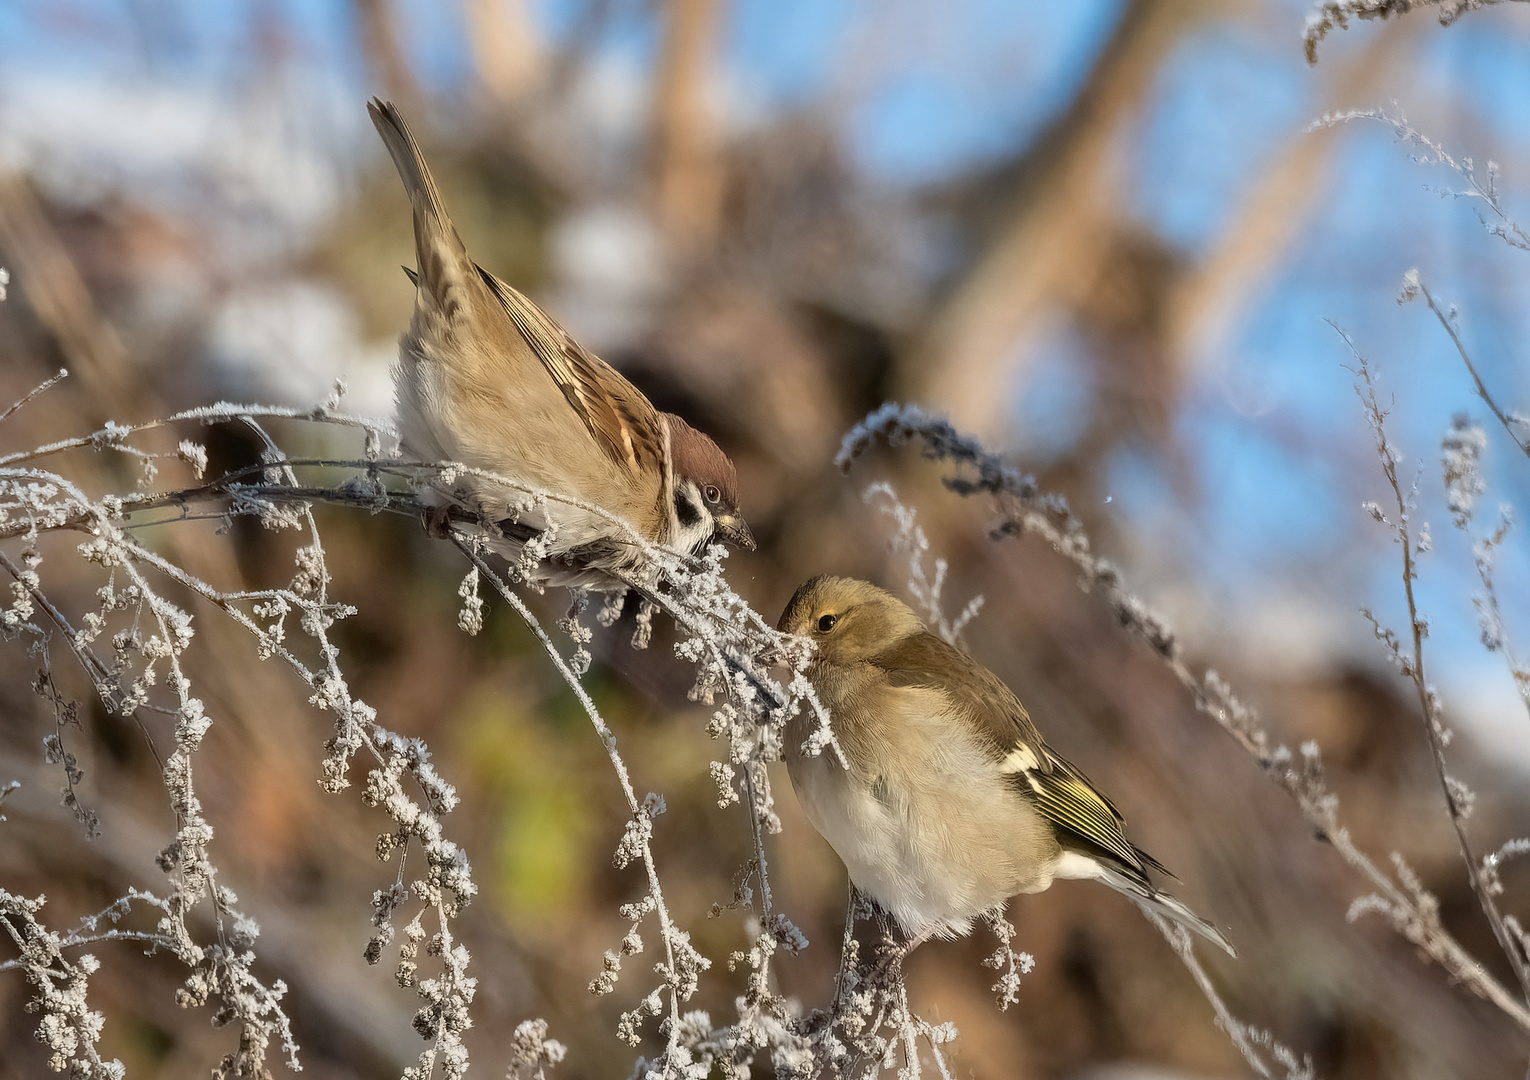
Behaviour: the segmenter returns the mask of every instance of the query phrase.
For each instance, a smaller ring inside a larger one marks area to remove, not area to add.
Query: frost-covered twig
[[[1234,1016],[1223,1000],[1195,954],[1190,933],[1183,925],[1171,922],[1147,905],[1138,904],[1144,916],[1155,926],[1178,955],[1213,1008],[1218,1026],[1222,1028],[1254,1072],[1267,1080],[1282,1076],[1287,1080],[1313,1080],[1314,1070],[1310,1055],[1299,1059],[1294,1052],[1276,1040],[1270,1032],[1248,1025]]]
[[[296,1064],[297,1047],[280,1002],[286,988],[278,981],[267,987],[253,976],[255,923],[237,911],[235,894],[217,882],[217,871],[206,850],[213,831],[203,815],[193,782],[192,759],[211,723],[180,664],[191,637],[190,616],[159,595],[140,574],[134,555],[143,553],[110,520],[109,512],[62,478],[0,469],[0,518],[21,517],[31,524],[21,567],[4,555],[4,566],[15,579],[12,606],[0,613],[0,636],[40,638],[41,630],[28,620],[39,607],[47,613],[83,660],[108,710],[126,718],[146,707],[162,681],[173,702],[165,711],[176,718],[174,750],[162,763],[162,775],[178,827],[174,840],[160,853],[158,864],[171,880],[166,896],[137,895],[162,909],[163,948],[192,969],[177,997],[185,1006],[200,1007],[216,997],[218,1022],[240,1021],[239,1047],[219,1066],[227,1073],[260,1072],[271,1037],[279,1035],[289,1063]],[[83,616],[83,627],[76,631],[43,593],[38,545],[39,523],[54,520],[65,504],[89,509],[97,523],[80,549],[84,557],[108,570],[108,582],[98,593],[100,608]],[[112,636],[115,659],[109,666],[96,659],[89,646],[103,631],[113,613],[132,610],[132,624]],[[212,907],[216,942],[198,944],[186,919],[205,899]],[[63,761],[72,785],[79,773],[57,744],[54,756]],[[67,1024],[67,1010],[46,1023]],[[128,586],[118,591],[117,575],[127,578]],[[43,998],[38,1006],[47,1011],[51,999]],[[60,1034],[56,1050],[70,1040]]]
[[[351,758],[363,748],[375,759],[362,799],[385,810],[393,820],[377,851],[400,858],[397,883],[374,897],[375,936],[366,957],[375,962],[393,933],[392,914],[414,897],[422,905],[407,930],[397,977],[425,999],[414,1025],[432,1043],[408,1077],[460,1076],[468,1063],[462,1040],[475,983],[466,973],[467,952],[454,941],[450,922],[476,891],[465,855],[443,835],[439,819],[456,805],[456,794],[434,771],[423,743],[394,734],[378,723],[375,712],[350,694],[327,631],[354,610],[331,600],[323,545],[293,465],[259,424],[257,415],[334,422],[362,430],[368,447],[357,482],[339,488],[335,501],[378,501],[381,428],[374,422],[340,416],[327,406],[307,411],[221,406],[177,415],[183,421],[241,423],[265,446],[258,473],[164,496],[88,496],[78,485],[35,464],[44,457],[85,448],[126,453],[143,462],[147,479],[157,459],[178,457],[198,475],[207,463],[203,448],[184,440],[170,456],[142,450],[128,441],[135,434],[166,423],[107,427],[92,435],[6,456],[0,468],[0,534],[25,544],[21,564],[0,553],[15,582],[12,605],[0,613],[0,631],[7,637],[42,634],[32,619],[39,611],[57,627],[85,668],[109,712],[136,719],[142,710],[175,717],[174,748],[161,766],[179,829],[158,860],[172,882],[167,897],[133,893],[163,910],[161,947],[193,969],[180,992],[180,1003],[193,1007],[218,999],[217,1022],[240,1021],[239,1048],[219,1066],[224,1075],[259,1074],[270,1038],[280,1036],[290,1066],[297,1067],[297,1048],[279,1002],[286,990],[279,981],[266,988],[252,973],[257,926],[237,911],[234,894],[220,883],[208,851],[212,832],[192,783],[193,755],[213,723],[181,665],[193,636],[191,614],[170,600],[150,574],[213,605],[254,636],[256,657],[280,659],[309,685],[312,704],[336,714],[336,734],[327,745],[323,786],[333,792],[348,787]],[[217,589],[135,538],[134,512],[157,505],[188,505],[201,499],[219,501],[223,516],[254,515],[265,527],[303,529],[309,541],[297,550],[295,577],[287,588],[230,592]],[[39,538],[61,530],[84,535],[77,552],[103,572],[97,607],[72,621],[45,595]],[[215,942],[198,943],[187,918],[205,899],[211,908]],[[440,975],[417,980],[415,958],[420,946],[440,963]],[[412,849],[424,856],[425,874],[404,887],[404,862]],[[302,647],[287,632],[293,623],[312,646]],[[110,660],[93,651],[98,640],[111,642]],[[420,924],[427,911],[437,919],[434,935]]]
[[[1357,362],[1357,390],[1391,496],[1397,520],[1390,520],[1371,504],[1371,515],[1392,532],[1402,551],[1401,574],[1408,615],[1410,647],[1405,649],[1395,634],[1382,628],[1369,610],[1364,611],[1393,663],[1414,686],[1433,763],[1471,885],[1487,919],[1518,980],[1525,1000],[1530,1001],[1530,973],[1520,943],[1506,925],[1492,890],[1485,883],[1478,858],[1474,854],[1465,825],[1476,797],[1464,783],[1450,773],[1444,749],[1450,738],[1437,692],[1427,679],[1423,644],[1428,632],[1428,621],[1419,614],[1415,593],[1418,554],[1427,548],[1427,522],[1420,529],[1421,536],[1414,533],[1412,517],[1416,501],[1416,485],[1405,495],[1397,471],[1402,455],[1391,445],[1384,425],[1389,412],[1382,407],[1376,395],[1375,377],[1367,361],[1349,335],[1335,326]]]
[[[1410,154],[1411,161],[1423,165],[1438,164],[1450,169],[1463,179],[1467,186],[1464,190],[1445,188],[1434,190],[1443,197],[1474,200],[1487,207],[1498,220],[1491,223],[1478,212],[1479,221],[1488,232],[1515,248],[1530,250],[1530,234],[1509,216],[1502,203],[1498,188],[1499,164],[1491,159],[1487,162],[1485,179],[1478,176],[1473,158],[1456,159],[1430,137],[1412,127],[1400,110],[1396,116],[1382,109],[1358,109],[1326,114],[1312,123],[1309,128],[1330,127],[1356,120],[1372,120],[1392,127],[1399,141],[1420,148],[1422,153]]]
[[[1454,525],[1471,538],[1474,564],[1484,591],[1473,597],[1483,647],[1503,658],[1523,704],[1530,713],[1530,669],[1518,657],[1501,610],[1495,578],[1498,554],[1513,526],[1512,507],[1506,503],[1499,505],[1499,520],[1493,532],[1475,535],[1472,528],[1475,500],[1487,490],[1481,471],[1481,456],[1487,445],[1486,433],[1465,414],[1458,414],[1442,438],[1441,451],[1444,486]]]
[[[50,389],[69,375],[67,369],[61,368],[56,374],[40,384],[0,413],[0,421],[4,420],[23,407],[39,395]],[[3,283],[0,283],[0,300],[4,300]]]
[[[143,432],[170,427],[192,421],[205,425],[274,419],[297,420],[337,425],[361,431],[367,435],[369,447],[380,441],[383,435],[393,435],[392,424],[373,418],[340,412],[325,405],[304,409],[265,405],[219,402],[182,411],[163,418],[132,425],[110,423],[91,434],[60,440],[37,447],[0,456],[0,467],[11,467],[75,449],[116,449],[128,447],[127,438]],[[38,389],[43,389],[55,382],[56,378]],[[144,453],[135,449],[129,452]]]
[[[662,977],[667,1005],[661,1001],[659,991],[651,992],[635,1009],[623,1015],[617,1034],[632,1046],[639,1042],[643,1015],[658,1016],[668,1010],[671,1020],[665,1059],[673,1059],[679,1046],[680,1005],[697,991],[700,975],[711,963],[690,944],[689,935],[676,926],[666,904],[651,845],[654,820],[665,811],[663,799],[651,793],[639,801],[613,734],[580,680],[529,608],[488,562],[474,538],[458,533],[451,538],[456,546],[528,626],[567,685],[573,691],[607,753],[631,815],[613,861],[621,869],[636,859],[642,863],[647,876],[647,892],[640,900],[624,906],[623,915],[632,925],[619,953],[607,950],[603,974],[591,986],[593,993],[610,993],[614,988],[622,957],[643,952],[644,946],[637,928],[649,913],[657,917],[665,959],[656,966]]]
[[[936,558],[934,578],[928,577],[923,562],[929,551],[929,541],[922,528],[918,525],[915,511],[901,502],[893,488],[885,482],[879,481],[869,485],[862,496],[867,503],[879,498],[884,501],[880,508],[896,522],[897,530],[889,541],[892,551],[906,555],[909,565],[908,592],[922,609],[927,622],[947,644],[958,645],[962,630],[977,616],[984,602],[982,595],[973,596],[953,620],[944,614],[942,593],[949,567],[945,558]]]
[[[510,1066],[507,1075],[507,1080],[547,1080],[547,1070],[565,1059],[567,1048],[557,1040],[548,1038],[548,1026],[545,1020],[535,1019],[525,1021],[518,1025],[512,1037]]]
[[[995,952],[983,961],[984,966],[992,968],[1000,973],[998,980],[991,988],[997,996],[997,1001],[1001,1010],[1007,1010],[1010,1005],[1017,1003],[1021,975],[1029,973],[1034,968],[1035,960],[1029,953],[1015,951],[1012,944],[1016,934],[1015,927],[1006,919],[1002,906],[984,912],[982,917],[985,923],[998,939],[999,945]]]
[[[729,743],[728,759],[711,765],[723,807],[744,797],[755,853],[742,877],[734,907],[760,902],[758,918],[751,921],[752,948],[733,955],[729,966],[748,965],[749,975],[735,1024],[715,1029],[706,1013],[682,1011],[711,962],[694,948],[667,906],[651,846],[654,819],[663,812],[663,799],[651,793],[640,802],[612,734],[581,682],[590,632],[578,622],[585,605],[579,598],[559,625],[575,641],[574,661],[564,657],[506,577],[489,562],[481,535],[459,530],[453,540],[470,562],[478,581],[487,581],[531,629],[561,677],[575,694],[607,752],[631,815],[616,855],[617,866],[640,860],[648,876],[645,896],[621,909],[631,926],[619,949],[606,951],[602,973],[591,983],[591,991],[604,994],[614,989],[624,958],[644,950],[638,927],[651,915],[656,915],[665,957],[656,967],[661,985],[620,1018],[618,1036],[637,1046],[645,1016],[663,1017],[664,1050],[655,1060],[641,1063],[641,1073],[652,1076],[680,1075],[719,1064],[726,1070],[747,1069],[757,1053],[768,1052],[778,1067],[792,1056],[796,1045],[784,1001],[770,989],[769,962],[778,947],[798,952],[808,942],[787,917],[774,909],[763,836],[778,831],[765,765],[781,756],[780,731],[797,708],[815,709],[826,732],[828,719],[803,675],[808,653],[802,643],[777,632],[728,587],[721,571],[725,550],[716,545],[697,558],[649,545],[647,572],[629,583],[646,608],[670,615],[679,633],[675,653],[698,669],[691,697],[713,704],[723,695],[707,731]],[[770,664],[785,663],[793,676],[783,687],[767,671]],[[839,753],[830,731],[818,749]],[[611,609],[600,620],[611,623],[620,609]],[[759,882],[758,895],[746,885],[749,879]]]
[[[816,1010],[791,1024],[771,1058],[777,1075],[792,1080],[806,1080],[832,1074],[845,1080],[872,1080],[886,1070],[896,1068],[899,1080],[912,1080],[922,1075],[921,1047],[926,1048],[942,1080],[953,1080],[941,1048],[956,1039],[957,1031],[951,1023],[932,1024],[911,1012],[903,972],[901,947],[892,940],[886,918],[851,886],[833,998],[829,1010]],[[866,954],[855,932],[856,923],[875,923],[882,940],[881,947]]]
[[[97,1049],[105,1017],[89,1008],[87,999],[88,977],[99,969],[99,962],[92,954],[83,954],[73,961],[64,955],[65,940],[42,925],[37,916],[46,898],[27,899],[0,889],[0,927],[19,954],[18,959],[0,964],[0,971],[20,967],[34,991],[28,1007],[41,1015],[36,1035],[49,1049],[48,1066],[58,1073],[67,1069],[82,1080],[122,1080],[127,1070],[119,1060],[102,1060]]]
[[[1455,346],[1474,382],[1476,391],[1520,450],[1530,457],[1530,443],[1521,432],[1530,426],[1530,421],[1516,413],[1507,413],[1501,409],[1488,390],[1460,337],[1456,324],[1454,304],[1448,311],[1442,309],[1421,279],[1418,271],[1414,268],[1405,275],[1399,303],[1409,302],[1422,294],[1431,311],[1435,314]]]
[[[81,728],[78,702],[66,699],[56,686],[47,658],[45,642],[38,642],[34,648],[42,655],[42,665],[33,683],[34,692],[48,700],[52,708],[54,719],[54,732],[44,738],[45,760],[50,764],[63,765],[65,784],[60,793],[63,804],[69,809],[84,830],[88,840],[98,839],[100,832],[98,815],[81,801],[77,786],[84,778],[84,772],[78,766],[76,756],[66,748],[64,731],[68,727]],[[12,564],[5,567],[14,573]]]
[[[1483,879],[1488,889],[1496,895],[1501,895],[1503,888],[1499,875],[1502,865],[1515,858],[1530,855],[1530,838],[1515,838],[1508,841],[1497,850],[1483,857],[1482,864]],[[1519,933],[1522,943],[1524,939],[1522,929]],[[1506,916],[1506,922],[1512,921],[1512,916]]]
[[[1266,775],[1294,800],[1319,837],[1327,841],[1348,865],[1360,872],[1393,914],[1393,925],[1453,978],[1492,1002],[1521,1028],[1530,1033],[1530,1008],[1499,982],[1440,925],[1437,915],[1379,868],[1357,845],[1338,817],[1338,799],[1327,786],[1319,747],[1311,741],[1302,745],[1299,756],[1271,739],[1255,711],[1241,701],[1214,669],[1198,677],[1184,660],[1179,640],[1165,621],[1127,591],[1116,568],[1093,554],[1086,532],[1059,495],[1043,493],[1032,478],[983,448],[977,439],[958,433],[949,422],[914,406],[887,403],[866,416],[845,437],[836,461],[845,470],[871,446],[881,441],[893,446],[916,442],[928,460],[952,462],[957,468],[943,483],[957,495],[991,495],[1001,518],[994,537],[1037,535],[1078,569],[1083,587],[1106,603],[1126,631],[1146,642],[1191,696],[1196,709],[1211,718],[1254,758]]]
[[[1309,63],[1316,64],[1318,44],[1334,29],[1346,29],[1350,18],[1365,20],[1384,19],[1394,15],[1403,15],[1417,8],[1439,7],[1439,23],[1446,27],[1464,14],[1485,7],[1497,5],[1505,0],[1319,0],[1307,17],[1303,32],[1304,49]]]
[[[650,545],[603,509],[553,493],[524,489],[491,474],[449,463],[427,464],[384,458],[377,424],[338,415],[332,405],[310,411],[224,405],[176,414],[181,422],[229,422],[247,425],[264,444],[261,462],[188,488],[113,495],[96,500],[37,464],[43,457],[87,449],[122,452],[143,462],[147,478],[160,457],[134,446],[133,436],[164,424],[110,425],[93,434],[0,458],[0,540],[74,531],[119,552],[129,574],[144,566],[218,607],[256,638],[258,656],[280,658],[313,689],[312,703],[335,713],[336,728],[323,769],[326,790],[343,790],[352,756],[364,749],[377,759],[363,798],[392,815],[396,828],[378,839],[379,856],[400,859],[396,881],[373,896],[375,933],[365,955],[375,963],[394,934],[393,916],[414,897],[424,905],[405,929],[397,979],[428,997],[415,1025],[433,1044],[410,1075],[425,1075],[439,1063],[451,1077],[464,1068],[460,1039],[472,990],[447,922],[473,893],[465,859],[440,833],[439,816],[455,806],[455,794],[433,774],[424,744],[385,731],[370,708],[350,695],[326,629],[353,609],[327,599],[328,574],[311,511],[317,502],[402,513],[419,513],[415,490],[466,474],[506,488],[516,506],[558,501],[612,520],[648,555],[647,571],[629,584],[642,596],[642,611],[669,613],[679,630],[676,652],[698,669],[692,697],[711,703],[723,695],[708,731],[728,744],[728,755],[711,767],[725,801],[745,800],[755,852],[748,873],[759,885],[760,914],[749,986],[737,1026],[722,1031],[734,1040],[730,1060],[745,1065],[755,1051],[779,1042],[785,1004],[769,990],[768,960],[777,946],[797,950],[807,943],[789,919],[773,908],[763,837],[779,830],[765,766],[780,757],[780,732],[795,709],[809,708],[820,720],[809,743],[818,750],[840,754],[825,713],[804,676],[807,649],[779,633],[728,588],[721,571],[725,551],[717,546],[699,557]],[[266,527],[304,530],[314,541],[298,551],[298,574],[290,588],[221,592],[133,539],[134,529],[215,515],[256,517]],[[665,912],[661,917],[666,952],[659,974],[671,992],[665,1009],[656,993],[623,1019],[623,1034],[634,1040],[643,1014],[665,1012],[666,1054],[654,1065],[679,1069],[691,1052],[679,1007],[706,964]],[[288,459],[259,424],[271,420],[322,420],[363,430],[368,452],[361,460]],[[106,700],[145,704],[148,698],[90,650],[105,614],[90,614],[89,633],[66,635]],[[478,555],[471,581],[464,583],[465,629],[482,624],[476,583],[490,576],[483,543],[494,527],[459,509],[451,520],[460,541]],[[590,633],[578,621],[585,606],[578,600],[560,625],[575,637],[575,660],[559,672],[576,687]],[[663,801],[654,796],[638,808],[621,849],[636,856]],[[442,978],[417,980],[416,961],[421,946],[442,959]],[[425,853],[429,874],[406,888],[403,865],[412,850]],[[319,485],[300,481],[304,470],[349,471],[352,478]],[[140,574],[127,594],[112,593],[113,611],[122,611],[144,597]],[[317,646],[317,657],[307,657],[286,633],[294,621]],[[529,570],[523,559],[492,580],[502,593]],[[175,454],[200,474],[206,457],[184,442]],[[635,952],[636,924],[650,913],[642,901],[630,906],[634,928],[623,950]],[[432,910],[442,925],[428,944],[419,917]],[[427,795],[423,806],[414,802],[400,784],[411,777]],[[785,662],[791,678],[782,686],[768,671]],[[177,516],[147,520],[149,510],[173,509]],[[621,610],[608,604],[602,621],[611,621]],[[407,481],[404,489],[387,487],[387,479]]]

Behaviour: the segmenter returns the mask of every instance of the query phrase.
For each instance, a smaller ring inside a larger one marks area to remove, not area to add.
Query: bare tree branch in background
[[[69,367],[98,401],[135,412],[144,402],[140,383],[133,377],[121,339],[111,325],[101,317],[81,275],[43,211],[28,180],[17,174],[0,175],[0,255],[15,271],[29,306],[54,338]]]
[[[553,98],[561,97],[579,80],[590,54],[598,43],[621,0],[584,0],[578,16],[566,39],[553,61],[548,80],[549,96]]]
[[[461,0],[476,74],[479,82],[498,106],[505,107],[520,102],[542,85],[546,72],[547,57],[545,48],[525,0]]]
[[[718,118],[712,92],[712,60],[725,0],[665,0],[664,47],[656,77],[653,105],[652,163],[656,217],[673,251],[685,258],[705,251],[715,241],[721,221],[724,174]]]
[[[384,96],[400,104],[406,112],[415,113],[420,99],[420,90],[402,46],[398,25],[398,15],[391,0],[352,0],[359,24],[362,50],[375,77],[384,89]]]
[[[1071,107],[1030,148],[1013,200],[992,240],[900,357],[894,392],[909,399],[924,401],[986,435],[994,435],[1005,396],[994,389],[1008,384],[1017,364],[1023,364],[1027,336],[1052,303],[1079,293],[1097,278],[1117,214],[1111,153],[1123,126],[1138,115],[1144,97],[1163,59],[1204,12],[1197,0],[1132,0]]]
[[[1307,130],[1292,137],[1261,170],[1211,250],[1177,283],[1171,295],[1166,331],[1171,355],[1183,366],[1193,366],[1217,356],[1246,314],[1248,305],[1278,266],[1283,255],[1296,243],[1313,212],[1321,206],[1328,184],[1328,168],[1339,143],[1329,130]],[[1415,21],[1384,29],[1366,48],[1331,68],[1322,92],[1328,109],[1338,109],[1356,100],[1368,98],[1405,59],[1417,38]]]

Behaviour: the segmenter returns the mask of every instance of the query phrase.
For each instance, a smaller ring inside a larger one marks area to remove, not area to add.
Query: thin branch
[[[679,990],[682,973],[676,959],[683,951],[691,954],[685,958],[704,971],[711,963],[690,947],[687,938],[674,924],[663,898],[663,892],[649,840],[656,809],[662,808],[662,800],[655,807],[652,798],[638,801],[625,762],[617,751],[616,738],[579,679],[525,603],[489,564],[474,539],[453,529],[450,540],[519,616],[543,648],[561,678],[575,695],[607,753],[631,815],[623,849],[636,848],[646,871],[649,892],[660,926],[665,955],[670,1019],[666,1059],[672,1058],[678,1044],[681,997]],[[635,837],[639,841],[628,846],[628,840]]]
[[[1488,232],[1515,248],[1530,251],[1530,234],[1509,216],[1502,203],[1498,188],[1498,162],[1488,160],[1485,179],[1478,177],[1473,158],[1456,159],[1440,144],[1411,126],[1402,112],[1395,117],[1381,108],[1326,113],[1310,125],[1308,130],[1330,127],[1356,120],[1376,121],[1393,128],[1398,140],[1420,148],[1424,153],[1410,155],[1411,160],[1420,165],[1438,164],[1450,169],[1467,182],[1466,190],[1432,189],[1443,197],[1473,200],[1487,207],[1499,221],[1491,223],[1478,212],[1479,221]]]
[[[56,375],[46,380],[2,412],[0,412],[0,422],[6,419],[39,395],[56,385],[68,376],[69,372],[66,368],[61,368]],[[1,300],[4,295],[0,295]]]
[[[1530,457],[1530,442],[1516,430],[1516,418],[1505,413],[1493,398],[1466,349],[1454,321],[1454,308],[1448,313],[1440,306],[1419,275],[1418,270],[1409,270],[1405,278],[1400,301],[1405,302],[1420,294],[1450,337],[1474,382],[1478,394],[1510,437],[1524,454]]]
[[[1228,1008],[1195,954],[1191,936],[1184,926],[1171,922],[1147,905],[1138,904],[1144,916],[1155,926],[1179,957],[1214,1010],[1218,1027],[1223,1029],[1250,1067],[1264,1080],[1272,1080],[1282,1072],[1287,1080],[1313,1080],[1314,1070],[1310,1055],[1299,1060],[1291,1050],[1275,1040],[1271,1034],[1240,1021]]]
[[[1397,522],[1389,523],[1402,547],[1402,576],[1411,636],[1411,655],[1400,654],[1394,637],[1378,628],[1378,635],[1399,663],[1403,674],[1414,686],[1432,759],[1471,885],[1498,942],[1512,966],[1526,1000],[1530,1002],[1530,971],[1517,941],[1509,931],[1491,891],[1483,879],[1480,862],[1473,852],[1464,823],[1471,807],[1463,785],[1449,774],[1445,751],[1446,736],[1439,699],[1426,677],[1423,642],[1428,633],[1427,621],[1419,615],[1415,593],[1418,549],[1411,529],[1412,497],[1404,495],[1397,469],[1401,455],[1389,443],[1385,428],[1387,413],[1376,397],[1374,377],[1368,364],[1349,335],[1335,326],[1359,365],[1356,391],[1362,402],[1385,477],[1392,492],[1397,514]]]

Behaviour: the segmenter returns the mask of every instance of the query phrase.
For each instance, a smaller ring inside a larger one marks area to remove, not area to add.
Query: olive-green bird
[[[781,631],[811,640],[816,647],[808,676],[825,707],[846,765],[830,750],[812,757],[802,749],[816,720],[805,712],[792,719],[786,733],[786,759],[794,790],[810,821],[841,857],[855,886],[896,920],[910,942],[966,934],[976,916],[1016,894],[1045,891],[1058,878],[1095,879],[1189,928],[1235,956],[1232,946],[1217,929],[1151,882],[1147,869],[1167,870],[1126,838],[1122,816],[1082,773],[1048,747],[1015,694],[994,674],[936,635],[898,598],[864,581],[821,575],[800,586],[777,623]]]

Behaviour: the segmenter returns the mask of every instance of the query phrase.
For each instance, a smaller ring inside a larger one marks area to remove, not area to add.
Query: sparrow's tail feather
[[[1237,955],[1232,945],[1215,926],[1200,917],[1174,896],[1155,889],[1151,885],[1101,863],[1098,876],[1099,880],[1131,898],[1139,904],[1171,919],[1215,944],[1233,957]]]
[[[397,108],[390,102],[374,98],[368,105],[369,115],[385,144],[403,182],[413,207],[419,278],[445,308],[446,292],[450,285],[460,284],[458,279],[472,272],[465,248],[452,223],[431,172],[418,145]]]

